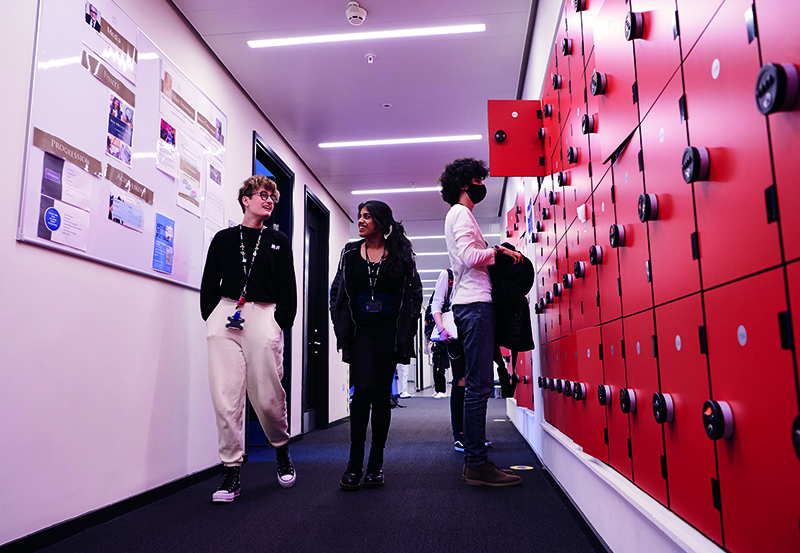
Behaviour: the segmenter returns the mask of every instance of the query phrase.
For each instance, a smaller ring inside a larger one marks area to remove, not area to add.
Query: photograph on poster
[[[86,2],[85,7],[85,19],[87,24],[93,29],[99,33],[101,29],[101,15],[96,6],[92,3]]]
[[[161,119],[161,126],[160,139],[170,145],[175,146],[176,142],[176,136],[177,132],[176,129],[163,119]]]
[[[109,196],[109,208],[108,219],[125,227],[142,232],[144,215],[141,206],[141,201],[133,195],[122,193],[118,191],[112,191]]]

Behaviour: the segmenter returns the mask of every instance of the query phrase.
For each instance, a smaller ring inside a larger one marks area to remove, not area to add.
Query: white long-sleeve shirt
[[[431,311],[433,314],[442,312],[446,297],[449,279],[447,270],[442,270],[437,280],[434,291],[433,297],[431,301]],[[452,303],[452,296],[455,291],[451,292],[451,305]],[[455,290],[455,277],[453,287]]]
[[[471,211],[465,205],[457,204],[450,208],[445,220],[445,238],[451,267],[454,272],[454,292],[452,300],[453,305],[481,302],[491,302],[491,282],[487,267],[494,264],[495,258],[495,250],[486,247],[486,242],[478,225]]]

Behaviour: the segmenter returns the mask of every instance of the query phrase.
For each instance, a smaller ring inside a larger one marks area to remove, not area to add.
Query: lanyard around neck
[[[374,300],[375,288],[383,259],[383,253],[380,259],[377,263],[371,262],[368,252],[368,247],[365,241],[364,247],[367,259],[368,273],[368,277],[370,286],[371,294],[371,299]],[[385,254],[385,247],[384,252]]]
[[[245,274],[245,281],[243,290],[237,303],[237,309],[241,309],[245,301],[247,286],[249,279],[260,244],[261,238],[263,234],[264,226],[262,226],[248,267],[248,264],[245,251],[245,246],[243,236],[243,227],[240,223],[240,247],[242,258],[244,274]]]

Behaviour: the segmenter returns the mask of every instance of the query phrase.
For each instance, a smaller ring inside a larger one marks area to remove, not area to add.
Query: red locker
[[[787,311],[783,270],[777,269],[724,286],[706,293],[705,300],[709,356],[713,401],[728,403],[733,415],[732,436],[716,441],[725,548],[731,551],[800,551],[800,532],[798,528],[800,509],[796,494],[800,488],[800,467],[792,445],[791,427],[798,412],[795,374],[791,350],[783,348],[782,329]],[[697,406],[697,424],[701,419],[701,406]]]
[[[559,395],[561,408],[563,415],[563,426],[562,431],[576,442],[576,432],[581,432],[580,422],[577,418],[578,414],[572,395],[571,385],[577,376],[578,372],[577,361],[575,357],[576,347],[576,336],[573,334],[564,336],[560,341],[561,345],[562,378],[564,381],[562,388],[562,393]]]
[[[547,72],[547,79],[544,85],[543,96],[541,101],[542,105],[542,120],[543,134],[538,135],[542,141],[544,150],[545,162],[544,175],[552,175],[553,169],[552,165],[553,155],[557,146],[560,135],[559,122],[558,124],[559,104],[558,90],[553,88],[552,84],[551,76],[557,74],[556,59],[556,54],[554,51],[550,57]]]
[[[596,239],[597,245],[590,248],[590,261],[595,263],[597,271],[601,321],[606,322],[621,317],[620,286],[617,249],[610,247],[608,232],[611,226],[616,224],[615,208],[612,196],[614,185],[613,180],[609,174],[600,184],[593,194]]]
[[[589,197],[587,209],[587,222],[576,221],[570,228],[567,235],[566,242],[570,249],[570,264],[566,269],[572,277],[570,293],[572,314],[573,328],[579,330],[583,328],[595,326],[600,323],[600,311],[597,299],[597,269],[589,263],[589,247],[595,245],[594,230],[591,224],[592,203]]]
[[[589,83],[589,94],[598,99],[598,111],[602,120],[602,127],[598,131],[601,143],[601,152],[603,160],[607,160],[637,126],[639,122],[638,107],[635,101],[634,86],[636,79],[632,44],[625,39],[625,22],[629,7],[625,0],[605,0],[594,25],[595,57],[596,68],[594,74],[587,73],[586,78]]]
[[[572,2],[574,10],[576,5],[581,5],[580,16],[581,14],[584,48],[584,59],[587,61],[594,50],[595,42],[594,38],[596,21],[598,15],[604,4],[604,0],[582,0],[578,3]]]
[[[605,384],[610,388],[610,404],[605,405],[608,429],[608,440],[609,464],[631,481],[633,477],[630,448],[631,444],[630,437],[629,415],[621,411],[619,398],[620,390],[627,387],[625,363],[622,354],[623,331],[622,320],[617,320],[601,326],[603,363]]]
[[[791,313],[791,317],[793,321],[794,340],[795,348],[800,342],[800,263],[796,262],[787,265],[787,280],[789,293]],[[800,397],[798,397],[798,405],[800,405]]]
[[[687,145],[685,123],[680,120],[679,101],[684,92],[682,80],[679,73],[672,80],[641,124],[642,147],[646,193],[655,195],[657,206],[657,214],[651,209],[647,215],[650,246],[652,283],[655,306],[700,291],[698,260],[693,259],[692,236],[695,231],[694,206],[691,185],[684,182],[675,163],[675,159],[680,159]]]
[[[667,483],[662,473],[662,463],[667,462],[664,458],[662,428],[653,417],[652,402],[653,394],[659,392],[659,382],[653,311],[649,310],[623,319],[623,324],[625,344],[624,349],[627,371],[627,388],[636,394],[636,410],[630,414],[630,428],[632,448],[633,479],[634,483],[662,504],[667,505]]]
[[[584,67],[584,49],[581,16],[581,12],[574,10],[574,2],[565,2],[564,7],[563,19],[565,20],[566,33],[566,37],[569,41],[566,46],[566,51],[563,42],[556,44],[556,48],[560,52],[562,56],[570,59],[570,68],[573,81],[573,88],[580,79]],[[588,56],[589,52],[587,49],[585,55]]]
[[[585,387],[585,397],[575,401],[577,407],[576,414],[581,426],[580,440],[576,440],[583,448],[584,452],[608,464],[608,447],[605,442],[606,420],[605,408],[599,405],[597,398],[597,386],[603,384],[603,365],[599,354],[601,339],[600,327],[594,327],[581,330],[576,335],[576,347],[578,358],[578,373],[576,378],[577,382]],[[575,391],[572,398],[575,399]]]
[[[580,87],[580,93],[586,101],[586,105],[581,109],[586,111],[579,118],[580,123],[578,127],[589,142],[589,155],[587,160],[590,165],[590,175],[596,188],[603,173],[611,167],[602,165],[604,160],[601,150],[601,134],[605,128],[605,117],[599,112],[600,106],[599,97],[591,94],[590,89],[591,78],[595,71],[595,57],[593,53],[586,61],[586,67]]]
[[[764,192],[772,183],[769,148],[766,124],[760,113],[753,109],[753,85],[760,68],[757,40],[748,44],[744,15],[752,0],[726,0],[684,63],[684,68],[690,147],[707,148],[710,160],[709,178],[695,182],[694,192],[696,208],[700,262],[704,287],[709,288],[779,264],[781,257],[777,223],[768,223]],[[681,162],[676,157],[675,168]]]
[[[717,478],[714,446],[697,420],[698,412],[703,404],[710,396],[707,360],[700,337],[701,328],[704,324],[701,299],[699,293],[655,309],[662,394],[670,396],[673,406],[673,421],[663,423],[665,439],[670,509],[717,543],[722,541],[720,512],[714,507],[712,480]]]
[[[638,213],[639,198],[644,193],[643,174],[640,168],[641,143],[638,130],[613,165],[616,214],[615,240],[620,270],[622,312],[624,316],[652,308],[652,291],[649,270],[649,259],[648,227],[640,221]],[[598,231],[610,232],[609,228],[600,227]]]
[[[537,114],[541,108],[541,102],[534,100],[489,100],[488,104],[490,172],[492,176],[537,176],[544,175],[544,167],[540,165],[540,159],[544,154],[541,142],[538,137],[538,130],[542,123]]]
[[[800,111],[796,105],[791,111],[779,111],[769,115],[769,120],[774,169],[781,222],[785,259],[792,260],[800,258],[800,219],[796,215],[800,209],[800,188],[796,184],[797,176],[800,172],[800,160],[797,155],[797,146],[800,142]],[[757,2],[759,37],[763,64],[793,64],[796,70],[800,65],[800,41],[787,39],[788,22],[800,21],[800,4],[793,2],[780,2],[771,0]],[[755,109],[755,105],[751,105],[751,109]]]
[[[677,0],[678,15],[679,23],[681,48],[684,59],[689,55],[692,49],[724,1],[725,0]],[[741,11],[743,16],[744,10]]]
[[[532,375],[531,366],[531,352],[519,352],[516,367],[516,373],[519,379],[518,383],[516,387],[514,396],[519,407],[525,408],[533,410],[534,406],[533,397],[534,380]]]
[[[660,94],[679,69],[681,61],[680,46],[674,30],[676,19],[675,0],[631,0],[632,15],[628,16],[633,22],[631,30],[641,27],[641,38],[632,38],[636,63],[636,72],[640,117],[644,118]]]

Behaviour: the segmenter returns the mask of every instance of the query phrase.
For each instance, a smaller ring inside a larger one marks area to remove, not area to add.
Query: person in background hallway
[[[521,255],[498,245],[488,249],[481,231],[472,213],[475,206],[485,198],[487,192],[483,181],[489,174],[485,162],[470,158],[461,158],[447,165],[439,180],[443,200],[451,206],[445,220],[445,236],[450,262],[454,275],[453,311],[459,339],[463,345],[465,364],[464,435],[465,456],[464,479],[469,485],[508,486],[520,484],[520,476],[499,469],[488,458],[485,436],[487,402],[494,388],[493,354],[495,346],[495,310],[491,295],[491,283],[486,266],[493,264],[497,255],[513,256],[515,262],[521,261]]]
[[[225,467],[222,483],[213,495],[213,502],[230,502],[240,494],[240,466],[243,460],[242,427],[246,392],[268,439],[276,453],[278,482],[285,489],[295,484],[296,474],[288,449],[288,433],[286,395],[281,383],[283,375],[283,332],[292,326],[297,310],[297,294],[292,252],[286,235],[264,225],[280,199],[275,181],[262,175],[254,175],[247,179],[239,190],[238,199],[244,214],[242,225],[222,230],[215,235],[210,245],[201,284],[201,314],[207,325],[210,392],[216,415],[220,457]]]
[[[408,386],[408,379],[409,369],[410,365],[405,363],[398,363],[396,369],[397,373],[398,383],[397,390],[399,398],[410,398],[412,394],[409,394],[407,390]]]
[[[339,484],[345,490],[358,490],[361,486],[367,429],[371,409],[372,440],[363,487],[379,487],[384,485],[383,454],[391,419],[390,395],[396,365],[410,363],[422,300],[422,286],[416,268],[413,250],[401,223],[394,220],[390,206],[381,201],[371,200],[359,205],[358,224],[359,241],[348,243],[342,251],[337,272],[330,290],[330,308],[338,349],[342,351],[343,361],[350,364],[350,380],[354,387],[350,413],[350,457]]]

